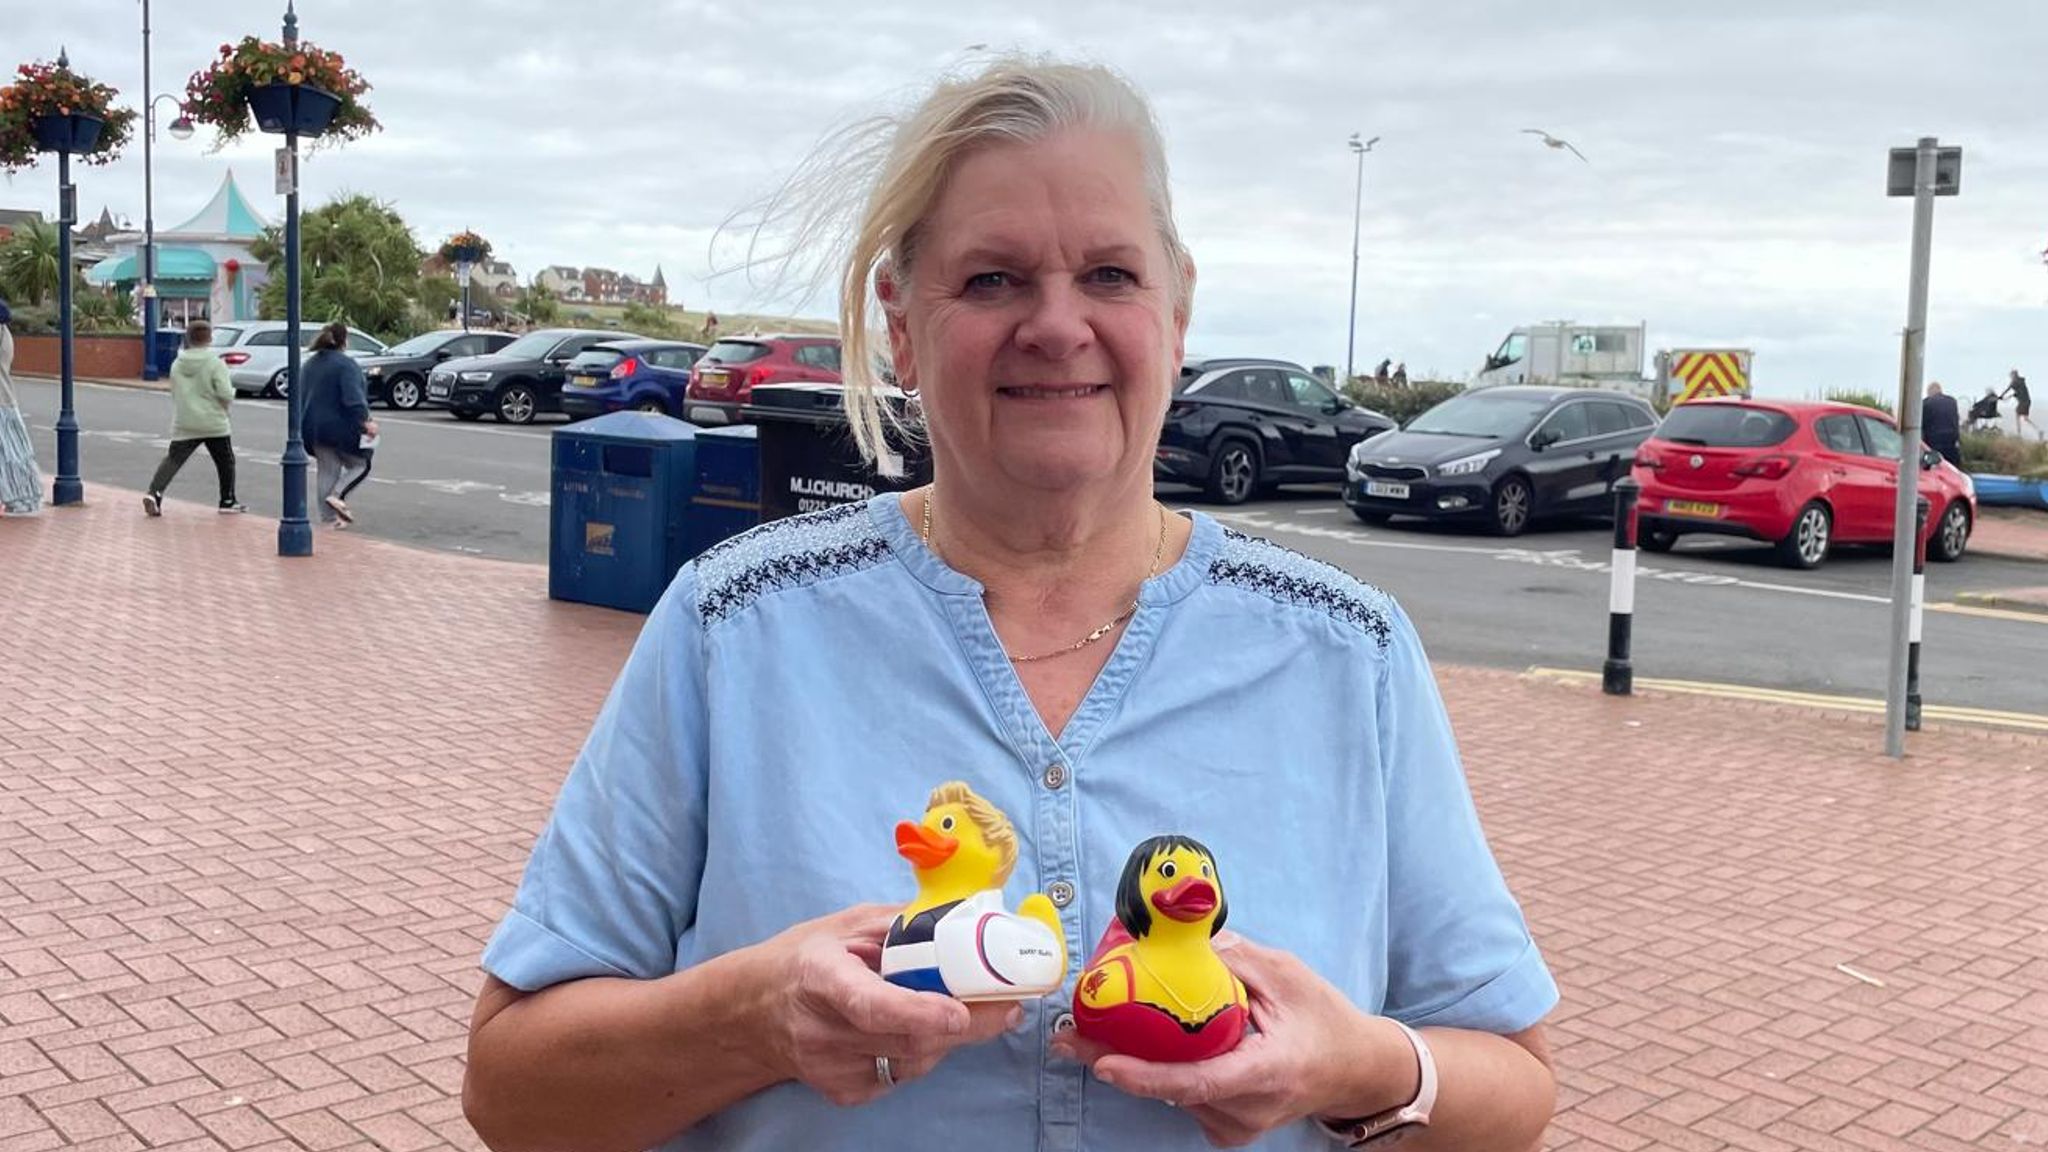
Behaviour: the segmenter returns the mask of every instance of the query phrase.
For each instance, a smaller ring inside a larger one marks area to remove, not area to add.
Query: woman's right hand
[[[841,1107],[865,1104],[889,1091],[878,1075],[876,1057],[888,1057],[893,1080],[898,1084],[926,1075],[954,1049],[991,1040],[1021,1022],[1022,1009],[1014,1003],[967,1004],[936,993],[911,991],[886,982],[877,972],[882,941],[898,908],[882,905],[862,905],[796,926],[765,942],[760,1035],[770,1067],[779,1078],[800,1081]]]

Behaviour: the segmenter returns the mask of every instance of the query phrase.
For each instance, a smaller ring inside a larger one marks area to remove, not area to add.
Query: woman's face
[[[939,469],[1032,490],[1061,491],[1148,475],[1182,353],[1187,316],[1175,308],[1170,264],[1148,204],[1138,152],[1124,134],[1071,129],[1034,144],[994,144],[959,161],[936,208],[925,221],[908,285],[884,285],[892,350],[900,381],[921,393]]]

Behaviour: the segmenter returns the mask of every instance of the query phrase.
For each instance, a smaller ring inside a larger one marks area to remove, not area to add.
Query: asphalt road
[[[1394,594],[1416,620],[1435,659],[1520,670],[1535,665],[1597,670],[1605,653],[1611,530],[1596,522],[1543,527],[1511,542],[1441,526],[1362,526],[1336,501],[1334,489],[1305,488],[1235,509],[1206,508],[1232,525],[1336,564]],[[1686,540],[1673,555],[1640,557],[1634,659],[1638,676],[1705,680],[1833,694],[1883,697],[1887,665],[1890,561],[1884,550],[1846,550],[1815,573],[1778,568],[1767,548],[1734,541]],[[526,428],[460,423],[441,412],[379,412],[383,435],[374,474],[351,502],[363,532],[405,544],[531,562],[546,561],[550,435],[560,416]],[[2048,714],[2048,686],[2038,654],[2048,650],[2048,617],[1992,616],[1936,608],[1926,621],[1922,690],[1928,703]],[[170,403],[163,393],[80,384],[78,398],[84,477],[137,490],[144,487],[166,445]],[[280,402],[242,401],[234,413],[243,500],[260,514],[279,514],[285,414]],[[1929,604],[1946,606],[1959,592],[2043,584],[2048,578],[2043,565],[1968,555],[1960,564],[1929,564]],[[209,460],[196,454],[171,489],[166,515],[211,515],[214,481]],[[57,388],[43,381],[22,381],[19,388],[46,468],[53,462]],[[1193,490],[1162,488],[1168,504],[1204,507]]]

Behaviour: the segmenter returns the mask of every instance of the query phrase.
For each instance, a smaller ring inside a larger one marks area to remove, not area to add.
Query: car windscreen
[[[1791,435],[1798,425],[1792,417],[1774,410],[1743,405],[1678,405],[1667,415],[1656,437],[1667,442],[1708,447],[1767,447],[1781,443]]]
[[[444,332],[431,332],[419,335],[386,349],[385,355],[413,357],[429,355],[451,339],[451,334]]]
[[[211,344],[215,347],[232,345],[241,334],[242,328],[221,326],[212,328]]]
[[[1432,408],[1415,418],[1405,430],[1416,433],[1452,435],[1496,439],[1505,439],[1523,434],[1551,405],[1550,399],[1542,396],[1477,391],[1458,395]]]
[[[498,354],[510,359],[538,360],[544,357],[565,339],[564,334],[558,331],[540,331],[524,335],[503,348]]]
[[[624,357],[620,350],[612,348],[596,347],[581,352],[570,361],[567,369],[571,372],[597,372],[608,371]]]
[[[749,341],[719,340],[709,350],[702,359],[727,364],[743,364],[766,357],[770,351],[767,345]]]

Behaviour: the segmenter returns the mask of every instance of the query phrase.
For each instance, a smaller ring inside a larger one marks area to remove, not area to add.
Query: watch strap
[[[1407,1103],[1374,1116],[1354,1120],[1328,1121],[1319,1119],[1315,1122],[1326,1134],[1350,1149],[1378,1148],[1390,1145],[1428,1124],[1437,1097],[1438,1079],[1433,1055],[1427,1043],[1419,1033],[1399,1021],[1390,1019],[1412,1045],[1418,1065],[1419,1073],[1417,1094]]]

